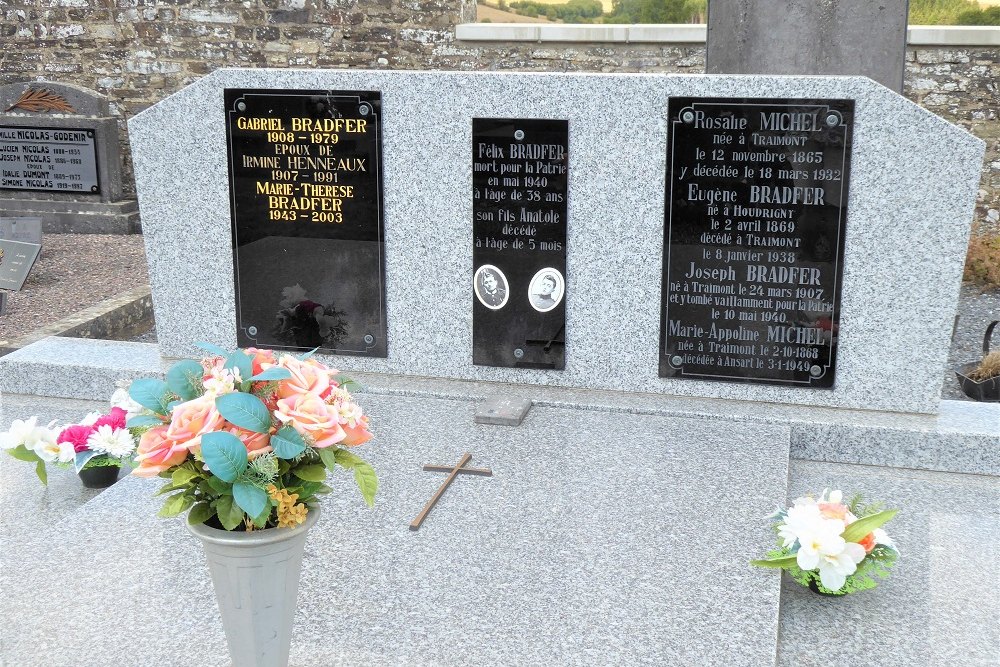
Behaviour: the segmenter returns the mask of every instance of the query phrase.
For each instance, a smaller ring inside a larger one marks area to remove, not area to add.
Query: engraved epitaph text
[[[669,122],[659,376],[828,388],[834,386],[840,314],[840,300],[854,105],[851,100],[771,100],[670,98],[668,113]]]
[[[46,127],[0,126],[0,189],[48,191],[72,193],[98,193],[100,189],[98,174],[95,138],[94,130]]]

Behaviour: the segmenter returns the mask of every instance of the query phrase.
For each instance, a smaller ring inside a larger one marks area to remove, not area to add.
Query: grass
[[[1000,289],[1000,232],[985,230],[978,222],[973,228],[969,243],[964,275],[964,279],[974,283],[986,289]]]

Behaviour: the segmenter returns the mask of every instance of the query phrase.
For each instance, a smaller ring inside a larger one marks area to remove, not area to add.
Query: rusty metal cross
[[[414,520],[410,524],[409,528],[414,531],[419,529],[427,516],[451,483],[459,474],[465,474],[479,476],[492,476],[492,471],[488,469],[464,467],[472,460],[471,454],[467,452],[462,457],[458,464],[454,466],[424,465],[422,470],[434,472],[449,472],[448,476]]]

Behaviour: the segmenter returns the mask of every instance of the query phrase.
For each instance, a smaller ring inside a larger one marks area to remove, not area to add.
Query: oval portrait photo
[[[565,281],[560,271],[552,267],[542,269],[536,273],[529,284],[529,300],[533,308],[540,312],[548,312],[557,306],[562,300],[565,289]]]
[[[501,308],[507,303],[509,291],[509,285],[506,277],[502,271],[495,266],[486,264],[478,268],[474,275],[474,292],[479,301],[489,309],[496,310]]]

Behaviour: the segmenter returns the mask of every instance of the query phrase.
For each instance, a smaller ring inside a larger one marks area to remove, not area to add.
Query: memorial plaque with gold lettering
[[[225,90],[236,295],[237,331],[239,345],[294,350],[320,349],[324,353],[378,357],[387,357],[383,204],[381,160],[381,94],[377,91]]]
[[[663,377],[760,383],[832,389],[835,378],[854,110],[854,100],[671,98],[668,104],[667,169],[659,375]]]

